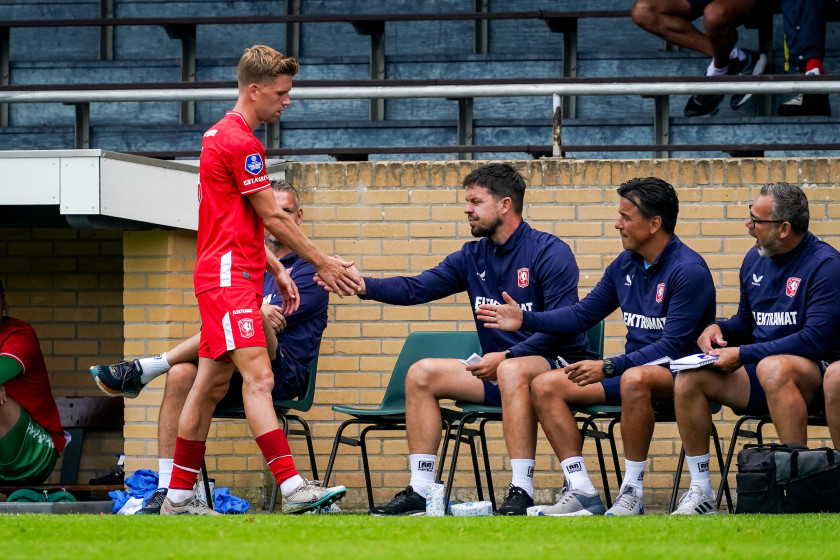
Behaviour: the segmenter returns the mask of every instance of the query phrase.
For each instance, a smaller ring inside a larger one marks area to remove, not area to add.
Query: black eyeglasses
[[[756,218],[752,213],[753,204],[749,204],[749,216],[752,222],[753,228],[756,223],[784,223],[786,220],[768,220]]]

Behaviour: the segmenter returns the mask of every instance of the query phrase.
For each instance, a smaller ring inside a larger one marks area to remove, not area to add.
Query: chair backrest
[[[443,358],[466,359],[473,353],[483,354],[476,331],[456,331],[452,332],[416,332],[410,333],[405,342],[392,372],[390,380],[379,409],[404,407],[405,401],[405,380],[408,370],[413,363],[425,358]]]
[[[604,333],[605,325],[604,321],[601,321],[585,332],[590,349],[597,353],[598,357],[603,359],[604,341]]]
[[[314,396],[316,388],[316,384],[318,360],[317,354],[310,368],[308,383],[306,391],[298,400],[290,400],[274,401],[275,408],[295,410],[301,412],[305,412],[311,409],[314,400]]]

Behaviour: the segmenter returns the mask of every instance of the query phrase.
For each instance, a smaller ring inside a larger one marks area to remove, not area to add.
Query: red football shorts
[[[202,325],[199,352],[199,357],[208,357],[213,359],[229,361],[228,352],[239,348],[259,346],[265,347],[266,343],[260,313],[262,298],[250,289],[242,287],[228,287],[209,290],[197,295],[199,309]]]

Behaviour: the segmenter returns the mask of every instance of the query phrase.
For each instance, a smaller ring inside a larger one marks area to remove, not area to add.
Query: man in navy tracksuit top
[[[583,300],[572,306],[545,312],[522,311],[514,299],[505,293],[506,305],[490,305],[481,307],[479,314],[488,327],[509,330],[519,328],[557,333],[586,331],[620,307],[627,330],[625,354],[602,360],[587,360],[541,374],[531,382],[530,392],[540,423],[562,466],[566,482],[556,505],[530,507],[527,514],[567,516],[604,514],[605,508],[586,471],[581,449],[581,440],[570,404],[605,404],[622,406],[621,432],[625,450],[625,478],[618,497],[606,515],[634,515],[643,513],[642,482],[654,426],[653,400],[673,397],[674,379],[666,364],[671,360],[697,352],[696,337],[714,318],[715,292],[710,272],[703,258],[681,242],[674,232],[678,211],[678,199],[673,187],[660,179],[651,178],[629,180],[618,188],[620,200],[615,228],[619,230],[625,250],[607,268],[601,280]]]
[[[757,244],[746,254],[740,272],[740,299],[737,313],[728,320],[708,325],[697,342],[703,352],[720,356],[716,362],[705,368],[681,373],[677,377],[675,402],[678,423],[691,473],[691,486],[675,513],[715,513],[717,509],[708,467],[711,420],[709,401],[721,403],[741,412],[757,414],[769,412],[782,443],[806,443],[808,407],[822,405],[819,391],[826,365],[840,358],[840,337],[838,315],[840,267],[840,253],[808,232],[809,210],[806,194],[797,186],[781,182],[763,186],[752,205],[745,225]]]
[[[364,278],[360,296],[389,304],[408,305],[424,303],[466,291],[474,310],[483,303],[499,302],[503,292],[517,294],[523,308],[538,311],[566,306],[578,302],[577,287],[579,271],[570,248],[554,235],[534,230],[521,218],[526,181],[508,164],[488,164],[473,171],[463,181],[466,198],[465,213],[469,219],[472,235],[482,239],[467,243],[437,266],[414,277]],[[523,331],[508,333],[479,328],[478,333],[484,355],[479,362],[466,366],[456,359],[424,359],[412,365],[406,376],[406,413],[411,472],[411,483],[389,503],[370,510],[372,515],[406,515],[425,512],[425,486],[434,480],[436,457],[441,435],[441,421],[438,401],[443,398],[453,398],[470,402],[503,405],[506,440],[512,443],[506,428],[509,415],[533,414],[527,395],[515,402],[506,398],[507,379],[530,378],[547,369],[559,367],[562,360],[575,361],[593,356],[582,333],[560,336]],[[522,437],[517,436],[509,448],[512,460],[513,483],[506,499],[496,513],[524,515],[526,507],[533,504],[533,470],[536,442],[536,421],[534,417]]]

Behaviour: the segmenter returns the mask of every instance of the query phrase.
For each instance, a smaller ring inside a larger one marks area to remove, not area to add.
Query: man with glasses
[[[807,443],[807,420],[809,409],[822,406],[821,384],[827,365],[840,357],[837,304],[840,299],[840,253],[808,232],[809,210],[806,194],[798,186],[785,183],[763,185],[749,212],[745,225],[756,242],[744,259],[740,272],[740,299],[737,313],[729,319],[708,325],[697,341],[702,352],[718,356],[717,362],[703,368],[679,372],[675,386],[675,402],[677,421],[691,475],[691,483],[674,514],[704,514],[717,512],[715,497],[711,487],[709,468],[709,438],[712,422],[709,402],[714,401],[729,406],[738,413],[761,414],[769,413],[782,443]]]

